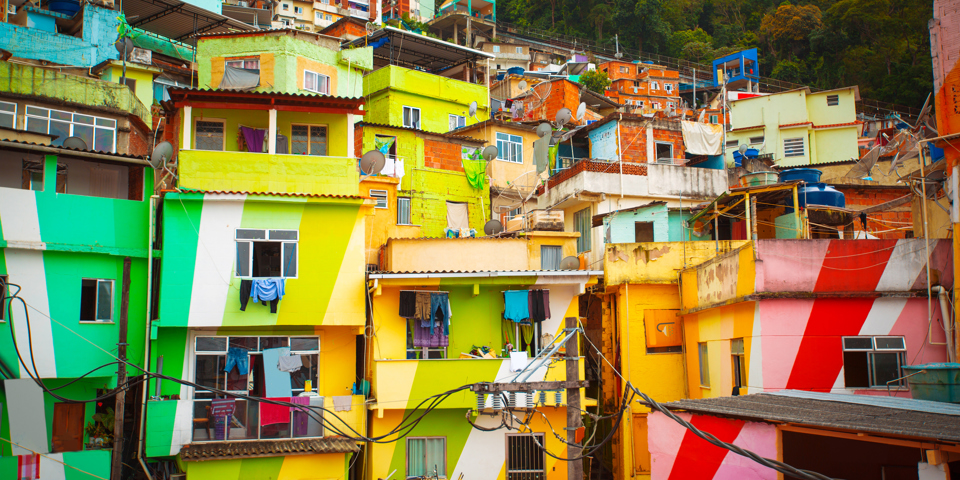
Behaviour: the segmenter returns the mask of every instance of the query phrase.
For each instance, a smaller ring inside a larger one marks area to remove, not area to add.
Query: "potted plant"
[[[86,425],[85,431],[89,438],[88,448],[104,448],[112,446],[113,436],[113,428],[115,419],[114,410],[111,408],[107,408],[105,413],[98,413],[92,416],[92,421]]]

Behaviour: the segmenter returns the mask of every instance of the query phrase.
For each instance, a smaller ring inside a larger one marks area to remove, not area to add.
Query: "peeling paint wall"
[[[605,274],[606,285],[633,284],[678,284],[680,270],[686,265],[697,265],[718,256],[717,247],[714,241],[703,242],[667,242],[608,244],[605,248],[606,252],[603,265]],[[720,252],[730,252],[746,244],[746,241],[719,241]]]
[[[16,57],[37,60],[41,60],[57,64],[82,67],[93,67],[107,60],[119,60],[119,54],[114,45],[117,38],[117,12],[89,4],[85,4],[81,10],[83,30],[80,37],[50,32],[39,29],[16,25],[12,23],[0,23],[0,45]]]

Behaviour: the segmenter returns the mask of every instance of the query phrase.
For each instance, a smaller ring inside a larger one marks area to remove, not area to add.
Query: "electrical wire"
[[[0,440],[1,440],[15,446],[33,453],[40,456],[61,464],[71,469],[75,470],[92,478],[103,480],[109,480],[109,479],[99,476],[68,464],[47,454],[44,454],[23,446],[11,440],[1,437]]]

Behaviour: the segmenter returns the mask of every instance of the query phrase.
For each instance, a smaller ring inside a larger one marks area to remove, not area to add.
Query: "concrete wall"
[[[83,29],[80,37],[54,33],[38,29],[15,25],[11,23],[0,23],[0,44],[15,57],[37,60],[42,60],[57,64],[82,67],[92,67],[104,61],[119,59],[119,52],[113,47],[117,37],[117,15],[114,11],[86,4],[80,13],[83,17]],[[219,1],[216,9],[219,11]]]
[[[692,167],[686,167],[671,165],[649,164],[647,167],[650,180],[649,187],[649,195],[657,197],[688,197],[706,200],[715,198],[727,190],[727,176],[726,171],[722,170]]]
[[[366,245],[365,264],[379,264],[379,248],[385,244],[389,238],[415,238],[420,236],[420,225],[398,225],[398,209],[397,192],[399,180],[391,177],[381,176],[365,176],[360,185],[360,195],[369,196],[370,189],[387,190],[387,208],[377,208],[373,209],[372,215],[367,217],[365,223],[366,232],[365,237]]]
[[[747,241],[719,241],[719,253],[714,241],[674,242],[636,243],[632,242],[606,245],[603,265],[606,285],[615,285],[627,283],[636,284],[677,284],[679,280],[678,271],[686,265],[697,265],[744,245]]]

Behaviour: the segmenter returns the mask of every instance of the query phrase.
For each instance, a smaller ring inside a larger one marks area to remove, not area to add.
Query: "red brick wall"
[[[895,239],[906,238],[906,232],[913,232],[911,204],[908,203],[886,211],[867,214],[867,230],[870,234],[882,239]],[[907,187],[892,189],[859,188],[855,186],[847,186],[839,185],[834,187],[845,195],[846,207],[852,210],[859,210],[901,198],[910,193]],[[855,230],[862,230],[862,225],[859,219],[854,223]]]
[[[355,156],[360,157],[365,153],[367,153],[363,151],[363,127],[362,126],[358,127],[355,127],[354,136],[354,152]]]
[[[424,138],[424,166],[430,168],[435,168],[453,171],[464,172],[461,160],[461,145],[454,143],[438,141]]]
[[[623,152],[622,158],[624,162],[641,163],[647,163],[647,141],[646,130],[643,124],[631,122],[623,122],[620,126],[620,146]],[[684,149],[682,136],[682,132],[662,129],[654,127],[653,134],[654,141],[660,141],[669,142],[674,145],[673,158],[683,158],[684,154]]]

